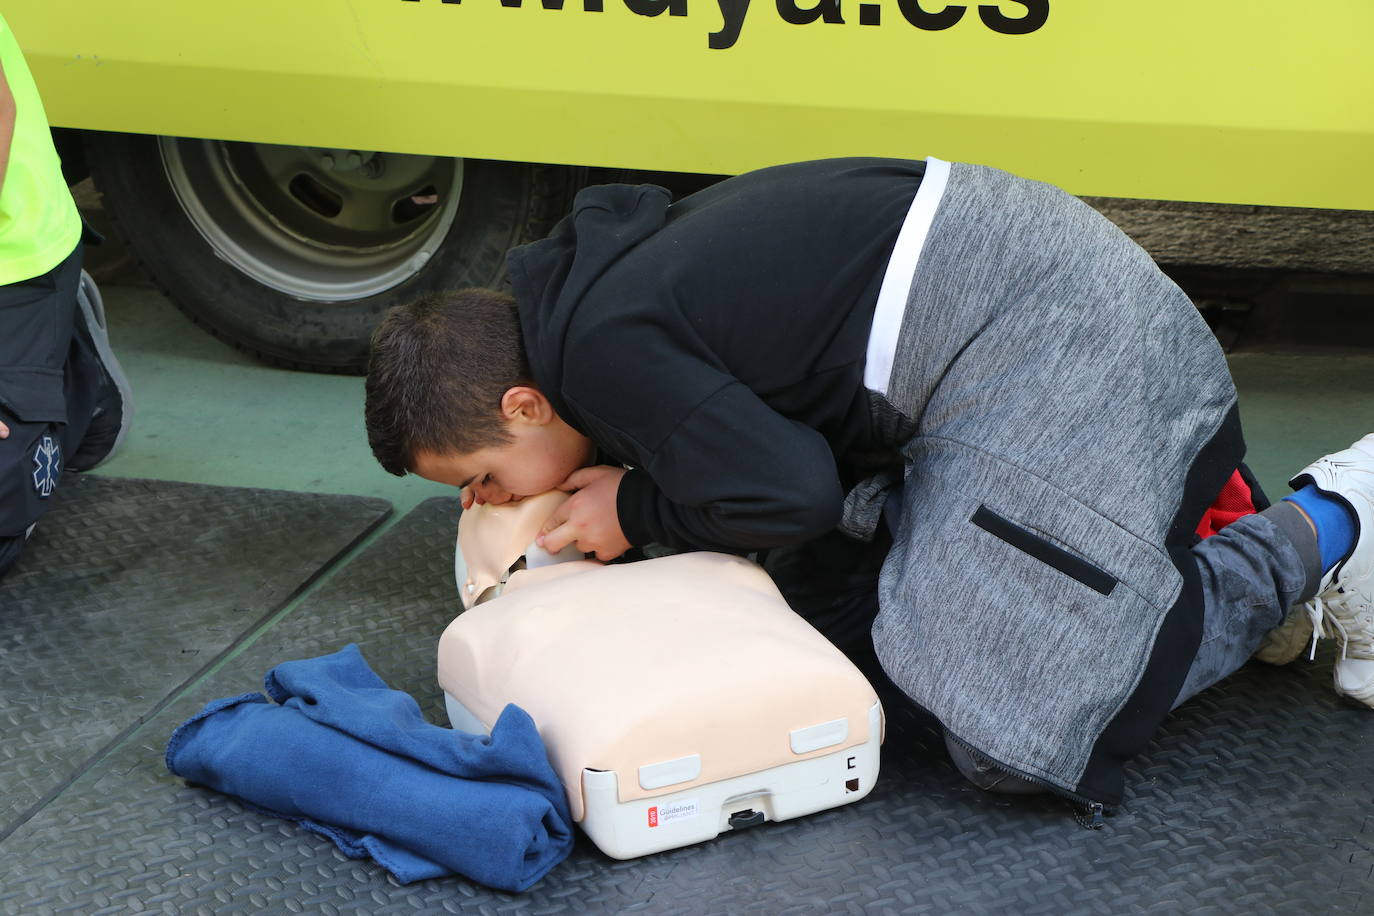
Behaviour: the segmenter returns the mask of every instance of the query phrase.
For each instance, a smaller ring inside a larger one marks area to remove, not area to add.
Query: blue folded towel
[[[516,891],[528,888],[570,853],[574,840],[568,802],[531,718],[517,706],[507,705],[488,737],[463,733],[426,723],[410,695],[389,688],[366,663],[355,644],[331,655],[283,663],[266,674],[265,689],[277,706],[257,692],[214,701],[172,733],[166,755],[167,767],[175,774],[242,799],[251,806],[288,819],[333,841],[349,858],[371,857],[403,883],[458,873],[492,887]]]

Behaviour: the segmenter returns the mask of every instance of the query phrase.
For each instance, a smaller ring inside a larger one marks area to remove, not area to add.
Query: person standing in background
[[[133,415],[129,385],[111,350],[98,289],[82,268],[82,222],[63,175],[42,103],[15,36],[0,15],[0,578],[13,566],[40,517],[50,505],[65,471],[91,470],[109,458],[123,441]]]

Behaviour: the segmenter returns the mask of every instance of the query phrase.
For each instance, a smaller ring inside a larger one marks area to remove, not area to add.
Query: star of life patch
[[[33,455],[35,468],[33,474],[34,488],[41,498],[48,498],[56,488],[61,466],[61,449],[51,436],[43,436]]]

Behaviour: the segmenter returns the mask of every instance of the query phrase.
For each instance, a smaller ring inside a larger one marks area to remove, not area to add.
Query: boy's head
[[[590,458],[591,443],[561,420],[533,382],[525,354],[515,300],[509,295],[484,288],[433,293],[389,310],[373,336],[366,390],[365,419],[371,451],[385,470],[400,477],[409,472],[457,486],[470,486],[481,499],[496,502],[549,490]]]

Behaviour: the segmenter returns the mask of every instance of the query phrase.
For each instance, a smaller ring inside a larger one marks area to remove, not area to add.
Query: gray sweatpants
[[[1174,706],[1178,705],[1237,670],[1252,656],[1267,632],[1281,623],[1291,606],[1314,596],[1321,574],[1316,537],[1305,518],[1292,504],[1280,501],[1262,513],[1243,517],[1193,548],[1203,585],[1204,611],[1202,642]]]

